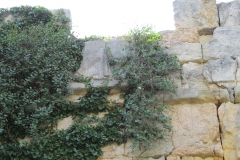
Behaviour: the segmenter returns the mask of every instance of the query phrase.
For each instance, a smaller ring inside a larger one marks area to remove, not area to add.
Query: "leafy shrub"
[[[130,31],[126,38],[129,43],[125,49],[127,56],[119,58],[111,58],[110,62],[113,64],[114,69],[113,73],[115,78],[122,82],[124,81],[128,83],[126,90],[124,108],[119,109],[119,114],[122,114],[122,123],[124,123],[124,135],[128,138],[133,138],[134,142],[134,146],[138,143],[142,149],[146,149],[157,139],[164,139],[167,130],[171,130],[171,126],[169,124],[170,118],[164,115],[164,109],[168,106],[159,100],[158,100],[156,94],[160,91],[173,91],[176,87],[169,75],[173,72],[181,70],[177,57],[166,53],[159,44],[159,42],[162,38],[159,34],[153,31],[152,27],[146,26],[141,28],[136,28]]]

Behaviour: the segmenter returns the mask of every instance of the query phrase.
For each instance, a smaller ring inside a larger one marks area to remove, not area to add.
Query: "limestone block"
[[[167,160],[223,160],[223,158],[221,157],[209,157],[205,158],[197,157],[184,157],[180,158],[179,156],[175,157],[173,156],[169,156],[168,155]]]
[[[202,44],[210,41],[213,37],[213,35],[203,35],[198,37],[200,43]]]
[[[138,158],[138,160],[165,160],[165,156],[163,156],[159,158]]]
[[[213,29],[214,29],[219,26],[218,24],[218,20],[216,0],[175,0],[173,3],[174,10],[175,16],[174,14],[175,25],[177,29],[182,28],[187,28],[196,29],[199,31],[200,35],[207,35],[212,34]]]
[[[172,143],[171,135],[170,133],[166,133],[165,138],[165,140],[156,140],[155,144],[152,145],[147,151],[139,150],[139,149],[138,145],[133,151],[131,150],[129,150],[128,157],[132,157],[133,159],[140,156],[141,158],[144,157],[144,158],[151,157],[160,157],[164,155],[168,155],[172,151],[174,147]]]
[[[236,0],[231,2],[226,3],[222,3],[218,4],[219,15],[220,21],[220,26],[233,26],[240,25],[240,17],[239,19],[240,11],[240,0]]]
[[[240,103],[240,86],[236,86],[234,89],[235,101],[235,103]]]
[[[228,102],[229,100],[229,95],[227,89],[206,90],[202,90],[195,88],[178,88],[175,93],[168,93],[158,94],[160,100],[163,95],[163,99],[164,103],[171,104],[171,105],[178,104],[193,104],[212,103],[217,104],[220,102]]]
[[[99,159],[97,160],[117,159],[116,160],[118,159],[121,160],[122,157],[122,159],[127,158],[126,160],[128,160],[127,155],[128,150],[131,146],[131,141],[129,141],[129,142],[124,145],[125,144],[120,145],[114,144],[108,145],[104,147],[101,148],[103,152],[103,155],[99,157]],[[128,159],[130,160],[130,158]]]
[[[180,63],[195,62],[202,62],[202,53],[201,44],[199,43],[188,43],[182,42],[184,43],[179,43],[163,44],[164,47],[164,44],[167,48],[165,50],[167,53],[172,54],[177,56],[180,62]]]
[[[74,122],[72,118],[72,116],[68,116],[70,117],[67,117],[61,120],[57,123],[57,128],[55,129],[60,130],[65,130],[69,128],[73,123]]]
[[[125,50],[126,46],[127,44],[128,46],[128,42],[126,40],[122,40],[118,39],[114,38],[116,39],[111,39],[111,40],[106,42],[106,50],[107,52],[110,51],[110,53],[113,57],[120,58],[124,56],[126,56],[126,54],[127,54]]]
[[[177,43],[182,42],[193,43],[197,43],[199,42],[198,39],[199,34],[198,33],[196,29],[180,29],[176,30],[172,30],[162,31],[158,33],[163,37],[162,42],[163,43]]]
[[[223,103],[218,110],[219,117],[220,121],[220,125],[222,133],[221,137],[222,139],[222,144],[224,152],[224,156],[225,160],[235,160],[240,159],[240,123],[239,119],[240,115],[240,104],[224,103]]]
[[[118,94],[112,94],[108,95],[107,99],[108,99],[110,103],[109,106],[114,106],[114,104],[116,104],[123,105],[124,103],[124,98],[122,98],[120,93],[116,93]]]
[[[210,60],[206,63],[204,65],[203,70],[203,74],[207,82],[212,83],[214,83],[220,86],[223,86],[227,88],[234,88],[236,85],[236,79],[237,63],[235,60],[230,57],[226,57],[221,59],[215,60]]]
[[[237,63],[237,68],[236,79],[239,83],[240,82],[240,57],[237,57],[236,59]],[[240,86],[239,84],[237,85]]]
[[[235,58],[239,56],[240,56],[240,44],[239,46],[240,38],[240,26],[236,26],[232,27],[218,27],[214,32],[212,40],[202,45],[203,51],[203,57],[204,61],[213,60],[223,58],[227,56]]]
[[[183,88],[198,88],[203,90],[203,89],[207,90],[208,88],[207,84],[205,82],[203,75],[203,64],[193,63],[194,62],[191,62],[183,64],[182,69],[182,76],[183,78],[182,82]]]
[[[209,157],[222,157],[223,153],[220,138],[219,128],[219,124],[217,116],[217,106],[211,103],[206,103],[204,104],[196,104],[174,105],[169,107],[169,114],[172,119],[172,141],[174,148],[170,155],[183,157],[188,156]]]
[[[83,58],[80,69],[76,72],[76,74],[80,74],[86,76],[86,77],[90,77],[94,79],[104,79],[111,76],[112,75],[108,62],[107,53],[106,55],[105,50],[106,42],[102,40],[98,40],[94,41],[90,41],[86,42],[83,51]]]
[[[92,86],[95,87],[103,88],[110,87],[114,87],[114,88],[111,89],[110,94],[114,94],[121,93],[123,88],[126,87],[127,83],[126,82],[122,82],[120,85],[120,87],[115,87],[118,83],[118,81],[114,80],[110,79],[112,80],[106,80],[108,81],[102,80],[96,80],[92,81]],[[88,87],[84,84],[82,83],[72,82],[68,84],[68,88],[73,95],[85,95],[87,93]]]

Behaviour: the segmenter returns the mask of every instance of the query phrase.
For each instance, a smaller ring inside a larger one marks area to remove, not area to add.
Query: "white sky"
[[[105,36],[119,36],[124,34],[130,29],[138,25],[145,25],[150,24],[154,26],[156,31],[167,30],[175,30],[174,23],[172,2],[175,0],[8,0],[0,4],[0,8],[7,8],[15,6],[26,5],[34,6],[38,5],[43,6],[49,9],[54,9],[63,8],[70,9],[71,11],[73,26],[73,31],[78,34],[79,37],[94,35]],[[217,0],[217,2],[228,2],[233,0]]]

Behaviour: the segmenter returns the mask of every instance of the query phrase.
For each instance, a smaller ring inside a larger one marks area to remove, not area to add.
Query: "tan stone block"
[[[176,157],[171,155],[167,157],[167,160],[180,160],[182,159],[178,156],[176,156]]]
[[[107,99],[110,101],[109,106],[114,106],[116,104],[123,105],[124,103],[124,98],[120,98],[121,94],[122,93],[118,93],[116,94],[112,94],[107,96]]]
[[[199,36],[199,38],[198,38],[200,43],[202,44],[203,43],[209,42],[213,37],[213,35],[201,35],[203,36]]]
[[[194,43],[199,43],[198,38],[199,35],[196,29],[179,29],[177,30],[172,30],[162,31],[158,33],[163,37],[163,38],[161,42],[162,43],[177,43],[181,42]]]
[[[208,42],[203,44],[202,46],[203,52],[203,57],[204,61],[213,60],[214,60],[226,57],[227,56],[235,58],[240,56],[240,47],[239,43],[240,39],[240,26],[232,26],[228,27],[219,27],[216,29],[215,30],[213,34],[213,38]]]
[[[218,99],[215,98],[215,95],[213,90],[199,90],[196,88],[180,88],[176,89],[175,93],[163,93],[163,99],[164,103],[171,104],[171,105],[178,104],[197,104],[208,103],[212,103],[216,104],[218,103]],[[161,97],[161,94],[160,95]]]
[[[175,25],[177,29],[183,28],[187,28],[196,29],[200,32],[200,35],[207,35],[212,34],[213,29],[219,26],[218,23],[218,13],[217,9],[216,0],[199,0],[195,1],[191,0],[175,0],[173,3],[174,10],[175,16],[174,14]]]
[[[220,138],[219,128],[219,124],[217,116],[217,106],[213,104],[209,103],[203,104],[194,104],[174,105],[169,107],[169,114],[172,119],[172,141],[174,148],[171,154],[175,156],[185,157],[196,156],[202,157],[204,154],[204,157],[216,157],[214,156],[222,157],[223,153],[221,143],[219,140]]]
[[[240,123],[239,119],[240,115],[240,104],[233,104],[229,102],[227,103],[223,103],[218,110],[219,117],[220,121],[220,125],[222,133],[221,137],[222,139],[222,144],[224,152],[224,156],[225,160],[236,160],[240,158],[240,153],[239,155],[240,147],[240,135],[239,137],[240,131]]]
[[[166,47],[165,52],[166,52],[173,55],[177,56],[181,64],[189,62],[197,62],[201,63],[202,61],[202,53],[201,44],[199,43],[189,43],[184,42],[180,43],[170,43],[168,44],[166,43],[161,46]]]
[[[65,130],[69,128],[73,123],[74,122],[72,118],[72,116],[68,116],[70,117],[67,117],[59,121],[58,120],[57,127],[56,129],[59,130]]]

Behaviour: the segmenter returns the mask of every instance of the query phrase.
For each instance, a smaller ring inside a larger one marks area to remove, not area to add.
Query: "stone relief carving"
[[[75,73],[77,74],[81,74],[87,77],[90,77],[94,79],[92,80],[102,80],[107,78],[111,78],[112,74],[112,72],[108,62],[108,56],[106,52],[108,52],[105,50],[109,49],[112,56],[118,58],[122,56],[126,56],[126,53],[123,49],[127,42],[127,41],[115,39],[113,39],[107,42],[103,40],[90,41],[85,43],[85,46],[83,50],[83,58],[80,69]]]
[[[106,42],[102,40],[98,40],[96,41],[90,41],[85,43],[85,46],[83,50],[83,58],[80,69],[77,72],[77,74],[81,74],[88,77],[92,77],[94,79],[104,79],[111,76],[112,75],[109,64],[108,63],[108,59],[107,55],[105,51]]]

